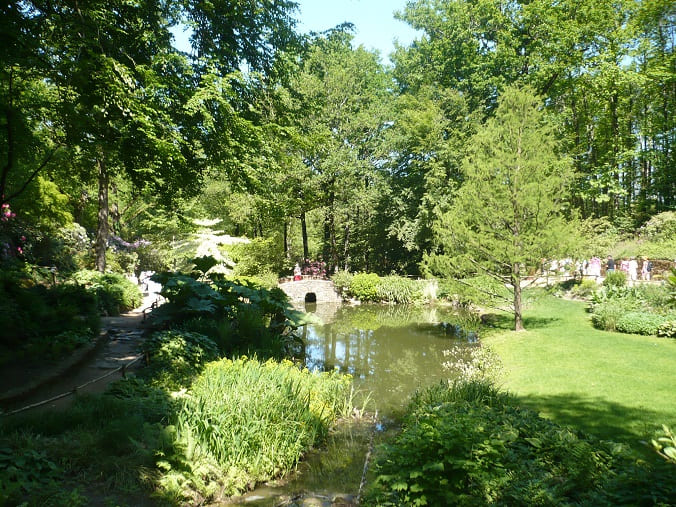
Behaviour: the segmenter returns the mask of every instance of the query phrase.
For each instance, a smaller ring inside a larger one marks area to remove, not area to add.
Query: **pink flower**
[[[17,250],[19,254],[23,254],[23,251],[21,247],[17,247]]]
[[[26,241],[26,237],[22,235],[20,239],[23,243],[24,242]]]

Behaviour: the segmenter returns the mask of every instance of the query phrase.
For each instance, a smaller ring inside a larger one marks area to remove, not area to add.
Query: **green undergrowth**
[[[167,303],[154,322],[158,329],[145,340],[143,351],[149,365],[138,376],[114,383],[105,394],[79,397],[69,409],[0,418],[0,505],[89,505],[93,504],[130,505],[199,505],[242,493],[259,482],[282,477],[296,466],[301,457],[321,441],[338,418],[350,412],[352,399],[351,378],[337,373],[312,373],[283,358],[298,342],[293,331],[302,316],[291,309],[283,293],[221,280],[210,284],[185,275],[169,274],[164,278]],[[231,359],[233,350],[252,351],[267,359]]]
[[[254,359],[243,358],[234,361],[224,360],[209,364],[183,399],[175,418],[176,440],[184,451],[183,460],[167,460],[160,464],[168,470],[161,480],[162,487],[173,497],[181,501],[197,500],[196,495],[206,498],[217,496],[239,494],[247,490],[248,485],[276,478],[293,468],[304,454],[323,438],[337,418],[347,413],[351,381],[348,377],[333,373],[314,373],[300,369],[291,362],[269,361],[262,363]]]
[[[103,315],[117,315],[137,308],[141,305],[143,298],[138,286],[119,273],[101,273],[97,271],[89,270],[80,270],[72,274],[72,283],[85,287],[88,292],[96,296],[100,311]]]
[[[0,271],[0,365],[17,361],[32,361],[58,358],[91,341],[98,333],[100,322],[97,306],[97,297],[83,287],[68,283],[50,284],[24,271]]]
[[[347,297],[356,299],[362,302],[370,302],[404,304],[422,303],[425,299],[424,286],[420,281],[394,275],[380,277],[377,273],[359,273],[353,274],[343,271],[335,274],[332,279],[337,289]]]
[[[502,392],[489,382],[474,380],[433,387],[419,394],[408,407],[401,431],[392,442],[380,448],[372,476],[371,486],[365,500],[365,505],[589,505],[669,505],[676,494],[676,485],[673,481],[673,465],[664,461],[649,463],[640,460],[625,446],[599,440],[541,417],[536,412],[520,407],[516,399]]]
[[[351,412],[351,378],[335,373],[312,373],[289,362],[265,361],[243,358],[234,361],[225,359],[208,364],[188,387],[173,393],[138,377],[117,381],[105,394],[78,397],[73,406],[64,410],[0,418],[0,505],[88,505],[100,501],[116,504],[143,505],[196,505],[242,493],[260,482],[281,477],[294,468],[302,456],[321,441],[338,418]]]
[[[525,332],[510,332],[511,317],[503,314],[495,322],[495,328],[483,330],[483,341],[494,348],[502,360],[506,373],[503,385],[520,399],[521,403],[560,423],[573,426],[604,439],[623,442],[639,450],[647,448],[640,442],[648,440],[664,424],[673,428],[676,424],[676,405],[670,402],[676,389],[676,342],[672,339],[604,331],[593,327],[584,302],[567,300],[547,295],[533,299],[533,305],[525,311]]]

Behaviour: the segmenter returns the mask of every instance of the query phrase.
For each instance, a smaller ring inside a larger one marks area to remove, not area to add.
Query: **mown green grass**
[[[518,333],[508,330],[511,323],[510,316],[504,315],[498,319],[497,328],[484,333],[484,343],[492,345],[503,361],[506,372],[503,386],[517,396],[522,404],[557,422],[573,426],[604,439],[624,442],[638,449],[643,449],[641,441],[652,436],[664,424],[676,428],[676,340],[603,331],[593,328],[583,302],[566,300],[546,295],[535,299],[525,314],[526,331]]]

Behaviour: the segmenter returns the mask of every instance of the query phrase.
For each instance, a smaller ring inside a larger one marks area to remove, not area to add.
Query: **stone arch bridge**
[[[338,294],[332,281],[327,279],[308,276],[303,276],[301,280],[295,281],[291,278],[284,278],[279,280],[279,288],[284,291],[292,302],[308,302],[327,303],[325,302],[335,303],[342,302],[342,297]]]

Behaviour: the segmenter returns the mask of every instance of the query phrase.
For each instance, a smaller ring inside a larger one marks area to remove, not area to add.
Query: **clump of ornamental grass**
[[[325,436],[333,422],[349,410],[350,378],[336,373],[313,373],[288,361],[262,363],[255,359],[241,358],[210,363],[196,380],[184,398],[175,422],[177,442],[184,450],[189,469],[176,463],[161,463],[167,470],[161,484],[170,496],[185,499],[188,492],[196,492],[206,498],[241,493],[256,483],[278,477],[291,470],[303,455]]]

